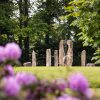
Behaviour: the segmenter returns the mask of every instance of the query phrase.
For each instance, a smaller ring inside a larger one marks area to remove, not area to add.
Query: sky
[[[32,4],[33,2],[32,8],[31,6],[29,15],[30,17],[35,13],[33,12],[37,10],[36,4],[36,0],[30,0],[30,4]],[[19,17],[19,10],[15,10],[17,11],[14,11],[15,15],[13,18]],[[15,2],[20,0],[18,0],[13,0],[13,2],[17,3]]]

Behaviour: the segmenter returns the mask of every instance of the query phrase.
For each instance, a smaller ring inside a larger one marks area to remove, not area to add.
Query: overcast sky
[[[31,5],[33,3],[32,7],[29,9],[30,13],[29,12],[29,16],[31,16],[35,13],[33,12],[37,10],[36,4],[36,0],[30,0]],[[19,10],[15,10],[17,11],[14,11],[15,15],[14,18],[17,17],[19,17]],[[12,0],[15,2],[16,2],[16,0]],[[19,0],[17,0],[17,1],[18,1]]]

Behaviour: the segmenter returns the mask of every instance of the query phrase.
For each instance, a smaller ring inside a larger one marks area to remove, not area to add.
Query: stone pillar
[[[58,50],[55,50],[54,53],[54,66],[58,66]]]
[[[46,52],[46,66],[51,66],[51,49],[47,49]]]
[[[81,66],[86,66],[86,51],[84,49],[81,53]]]
[[[64,60],[63,60],[65,55],[64,48],[64,40],[61,40],[59,46],[59,66],[64,66]]]
[[[66,60],[66,64],[64,65],[68,66],[72,66],[73,60],[73,44],[72,40],[67,40],[68,50],[67,51]]]
[[[95,64],[93,63],[87,63],[86,66],[91,67],[95,66]]]
[[[32,56],[32,66],[36,66],[36,55],[34,50],[33,49]]]
[[[27,67],[32,66],[32,63],[30,62],[26,62],[22,65],[25,66],[29,66]]]

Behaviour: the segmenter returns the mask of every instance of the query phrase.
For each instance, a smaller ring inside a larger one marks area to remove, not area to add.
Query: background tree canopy
[[[45,65],[45,57],[47,47],[52,49],[52,58],[53,56],[53,52],[54,50],[59,48],[59,41],[62,39],[66,40],[71,39],[73,40],[74,44],[74,61],[73,65],[80,65],[80,55],[82,50],[86,48],[87,54],[87,62],[91,62],[91,59],[93,56],[94,51],[96,50],[98,51],[94,54],[97,55],[92,59],[98,61],[100,53],[100,50],[97,50],[97,48],[100,48],[100,39],[99,41],[100,35],[100,13],[99,15],[100,10],[99,5],[100,5],[100,1],[98,0],[71,0],[71,2],[68,1],[70,0],[11,0],[1,0],[0,3],[0,44],[4,45],[8,42],[13,41],[18,42],[23,52],[21,60],[22,63],[27,61],[31,61],[31,56],[33,48],[36,52],[37,58],[37,64],[40,65]],[[86,44],[85,48],[82,44],[82,41],[85,46]],[[67,15],[67,20],[66,18]]]
[[[80,40],[83,40],[83,45],[88,46],[88,45],[92,46],[92,47],[97,49],[95,55],[98,55],[91,60],[97,60],[96,63],[100,63],[100,0],[80,0],[82,1],[78,0],[74,0],[69,3],[69,6],[66,7],[66,10],[70,13],[66,16],[69,17],[67,18],[74,17],[74,19],[71,24],[73,26],[77,26],[79,29],[79,33],[76,34],[78,35]]]

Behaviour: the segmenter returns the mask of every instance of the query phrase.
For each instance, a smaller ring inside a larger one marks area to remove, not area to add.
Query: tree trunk
[[[19,45],[22,50],[22,36],[19,36]]]
[[[18,1],[20,16],[19,20],[20,22],[19,21],[20,25],[19,23],[20,29],[24,28],[28,26],[28,15],[29,17],[28,12],[28,5],[29,1],[27,0],[20,0]],[[29,61],[29,36],[27,35],[24,40],[24,50],[23,54],[24,58],[24,61]],[[21,44],[19,45],[22,45],[21,40],[20,42]]]
[[[29,17],[28,12],[28,0],[24,0],[24,9],[23,7],[24,11],[24,15],[25,19],[24,23],[24,27],[27,27],[28,23],[28,15]]]
[[[27,27],[28,25],[28,0],[24,0],[24,6],[23,7],[25,20],[23,22],[24,26],[23,24],[23,27]],[[29,38],[28,34],[25,38],[24,42],[25,44],[24,43],[25,52],[25,56],[26,54],[28,55],[24,57],[27,58],[24,60],[29,61]]]
[[[18,3],[19,7],[19,11],[20,15],[19,22],[20,30],[23,26],[23,17],[22,19],[23,15],[23,5],[22,0],[19,0]]]
[[[29,61],[29,37],[27,37],[29,36],[25,37],[24,42],[24,51],[25,61]]]

